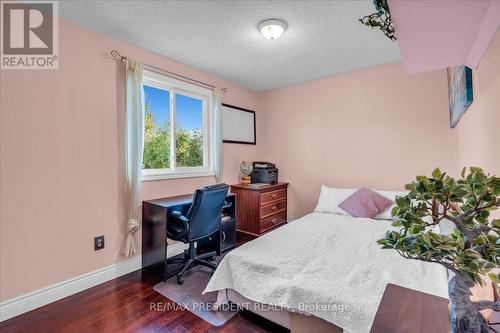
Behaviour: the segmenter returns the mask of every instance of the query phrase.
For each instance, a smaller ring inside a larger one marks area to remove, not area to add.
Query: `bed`
[[[331,324],[347,332],[369,332],[377,309],[387,284],[390,283],[447,298],[447,271],[439,265],[401,258],[395,251],[381,249],[377,242],[391,226],[391,221],[361,218],[329,213],[312,213],[243,245],[228,253],[220,263],[204,292],[219,291],[218,303],[233,302],[289,328],[293,325],[293,317],[297,314],[308,315]]]

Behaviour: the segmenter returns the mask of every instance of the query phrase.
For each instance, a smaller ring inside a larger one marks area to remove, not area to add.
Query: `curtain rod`
[[[146,64],[144,64],[144,68],[155,70],[163,74],[165,74],[173,78],[203,87],[207,87],[213,89],[217,88],[214,85],[197,80],[188,77],[172,72],[165,70],[161,68]],[[111,58],[118,60],[122,62],[127,62],[128,58],[126,56],[122,56],[118,51],[113,49],[110,53]],[[226,88],[222,88],[220,92],[225,93],[229,90]]]

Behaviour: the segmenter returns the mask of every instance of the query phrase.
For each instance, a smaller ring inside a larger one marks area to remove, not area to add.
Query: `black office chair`
[[[205,259],[210,258],[215,258],[216,255],[220,255],[220,242],[221,214],[223,205],[227,196],[229,186],[226,184],[215,185],[204,187],[195,191],[192,204],[185,216],[179,212],[173,211],[169,213],[167,225],[167,237],[174,240],[189,244],[189,248],[184,251],[184,258],[181,260],[184,264],[183,268],[177,275],[177,283],[181,285],[184,281],[184,275],[187,270],[198,264],[208,267],[215,271],[218,265]],[[201,240],[208,237],[217,238],[217,251],[207,253],[197,256],[197,241]]]

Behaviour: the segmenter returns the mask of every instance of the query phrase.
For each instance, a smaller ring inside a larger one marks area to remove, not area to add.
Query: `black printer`
[[[253,170],[251,174],[251,183],[267,183],[276,184],[278,181],[278,170],[274,163],[266,162],[253,162]]]

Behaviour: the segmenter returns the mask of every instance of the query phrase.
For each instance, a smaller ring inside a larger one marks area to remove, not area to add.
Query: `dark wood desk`
[[[143,201],[142,210],[142,269],[149,271],[161,278],[161,279],[166,280],[175,274],[175,267],[167,272],[167,233],[168,213],[171,211],[178,211],[185,215],[189,209],[192,203],[193,195],[190,194]],[[235,247],[236,235],[235,227],[236,221],[236,196],[232,193],[228,193],[222,212],[227,218],[223,218],[221,237],[220,241],[221,251],[226,251]],[[198,249],[213,247],[213,244],[209,240],[199,242]]]
[[[449,320],[449,316],[448,299],[406,288],[392,284],[388,284],[378,308],[370,333],[422,333],[426,332],[439,333],[449,333],[451,328]]]

